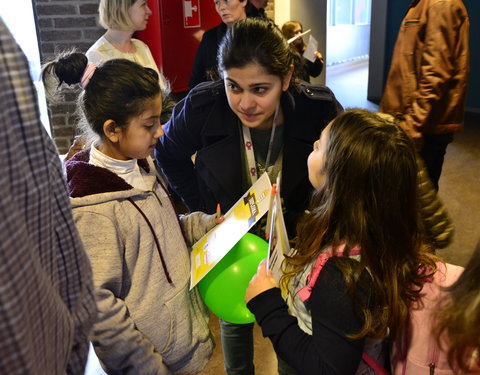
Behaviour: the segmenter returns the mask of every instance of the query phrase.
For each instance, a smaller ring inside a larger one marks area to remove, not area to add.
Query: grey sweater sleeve
[[[187,245],[191,246],[201,238],[205,234],[215,226],[215,214],[211,215],[206,214],[202,212],[194,212],[187,215],[180,215],[179,219],[182,225],[182,228],[186,236]]]

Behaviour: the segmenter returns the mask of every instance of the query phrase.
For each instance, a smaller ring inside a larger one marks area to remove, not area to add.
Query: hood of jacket
[[[79,201],[80,197],[83,204],[87,203],[85,198],[92,204],[101,202],[99,201],[126,198],[146,192],[129,185],[125,180],[109,170],[105,168],[89,164],[90,152],[89,148],[77,153],[65,164],[66,170],[68,191],[73,203]],[[150,165],[146,159],[142,159],[138,161],[139,167],[148,173],[152,170],[153,165]],[[154,174],[146,177],[147,186],[153,187],[156,182],[156,177]]]

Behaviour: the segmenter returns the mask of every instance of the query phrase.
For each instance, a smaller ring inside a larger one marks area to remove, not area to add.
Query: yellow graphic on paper
[[[214,228],[198,241],[193,247],[191,255],[191,288],[197,284],[228,252],[268,210],[271,191],[271,185],[267,174],[265,172],[257,181],[237,202],[225,215],[225,220],[219,225]]]

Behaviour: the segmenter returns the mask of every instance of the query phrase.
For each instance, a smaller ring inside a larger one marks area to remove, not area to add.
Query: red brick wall
[[[48,61],[58,53],[76,47],[80,52],[84,52],[105,32],[98,24],[97,20],[98,6],[98,0],[34,0],[34,8],[38,20],[39,38],[39,44],[42,58],[42,62]],[[49,105],[49,111],[53,136],[60,153],[66,152],[75,134],[76,117],[75,116],[77,93],[70,92],[61,103]]]

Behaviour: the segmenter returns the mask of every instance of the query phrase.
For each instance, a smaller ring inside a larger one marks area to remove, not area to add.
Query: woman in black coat
[[[312,187],[309,181],[306,160],[313,148],[313,144],[325,126],[343,110],[329,89],[323,86],[305,84],[296,79],[295,72],[299,59],[291,50],[278,27],[271,21],[259,18],[249,18],[238,22],[227,32],[219,48],[219,72],[223,80],[197,85],[175,108],[172,118],[164,127],[165,135],[157,144],[156,157],[171,186],[182,199],[191,211],[198,210],[213,213],[219,202],[223,211],[227,211],[243,194],[262,173],[266,172],[273,182],[281,171],[281,194],[285,210],[285,219],[290,236],[294,235],[295,222],[307,207]],[[222,346],[227,374],[253,374],[253,351],[252,324],[242,325],[221,321]],[[195,162],[190,157],[196,153]]]

